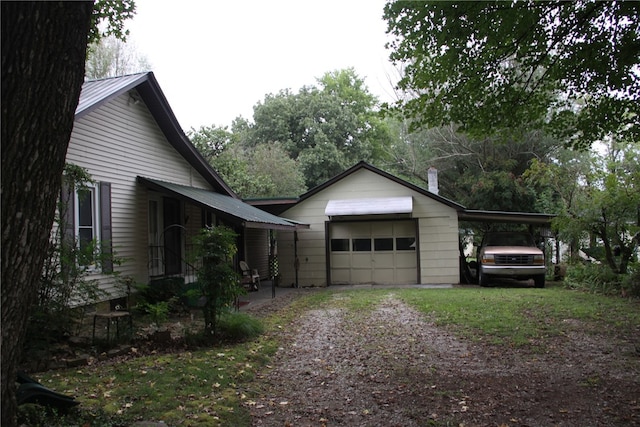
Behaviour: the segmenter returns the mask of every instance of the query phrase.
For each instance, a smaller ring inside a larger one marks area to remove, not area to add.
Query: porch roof
[[[304,228],[306,225],[293,222],[266,212],[232,197],[209,190],[192,187],[138,176],[137,181],[153,190],[163,192],[184,200],[185,199],[206,209],[210,209],[224,217],[231,217],[231,219],[241,223],[245,228],[289,229]]]

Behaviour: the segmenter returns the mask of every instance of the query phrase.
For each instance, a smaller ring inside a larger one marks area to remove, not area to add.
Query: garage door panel
[[[411,268],[416,269],[416,253],[414,251],[406,253],[396,253],[395,260],[395,264],[397,268]]]
[[[354,253],[351,258],[352,259],[351,263],[351,267],[355,269],[360,269],[364,268],[371,269],[372,267],[372,259],[370,253]]]
[[[395,276],[395,268],[380,268],[382,269],[375,268],[375,277],[373,281],[376,283],[385,284],[392,284],[396,283]]]
[[[351,264],[351,257],[350,253],[345,253],[339,252],[341,253],[333,253],[331,258],[332,262],[332,268],[350,268]]]
[[[373,277],[372,270],[368,268],[367,269],[351,268],[351,283],[357,284],[368,283],[373,283]]]
[[[332,282],[335,284],[346,284],[351,283],[351,270],[349,269],[332,269]]]
[[[373,268],[377,271],[378,269],[393,268],[395,267],[395,263],[394,259],[395,257],[393,252],[380,252],[374,254],[373,261]]]
[[[394,227],[392,222],[380,222],[376,223],[372,223],[371,228],[371,235],[375,237],[384,236],[393,236],[393,231]]]

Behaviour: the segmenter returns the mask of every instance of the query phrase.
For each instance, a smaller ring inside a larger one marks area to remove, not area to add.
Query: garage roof
[[[412,213],[413,209],[413,200],[410,195],[405,197],[366,198],[337,200],[329,200],[325,209],[325,215],[330,217],[335,216],[362,215],[389,214],[395,214]]]

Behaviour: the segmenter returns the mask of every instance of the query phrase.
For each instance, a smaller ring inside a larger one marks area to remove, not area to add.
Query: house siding
[[[134,277],[136,281],[146,283],[148,279],[147,255],[148,251],[148,190],[135,182],[138,175],[206,189],[210,189],[209,185],[168,142],[144,103],[133,103],[128,94],[123,94],[79,119],[75,122],[67,154],[66,162],[86,168],[94,180],[111,183],[112,244],[115,254],[125,262],[115,268],[120,274]],[[97,279],[102,289],[114,296],[121,295],[110,276],[94,275],[90,279]],[[200,225],[200,212],[194,209],[187,213],[190,218],[188,226]]]
[[[325,242],[325,223],[330,220],[324,213],[328,201],[332,199],[346,199],[413,196],[413,212],[411,218],[418,219],[419,261],[420,269],[419,276],[420,284],[459,283],[458,224],[456,210],[436,200],[366,169],[360,169],[297,204],[283,213],[283,217],[309,224],[309,229],[298,230],[297,250],[299,263],[298,286],[327,286],[327,280],[327,252]],[[295,284],[295,266],[294,232],[278,232],[278,242],[281,283],[285,287]]]

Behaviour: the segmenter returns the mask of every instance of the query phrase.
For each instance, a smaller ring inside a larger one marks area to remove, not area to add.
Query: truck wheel
[[[545,275],[539,275],[534,277],[534,284],[536,288],[544,288],[545,286]]]
[[[487,287],[489,283],[489,276],[483,273],[482,268],[479,268],[478,273],[478,281],[479,285],[483,287]]]

